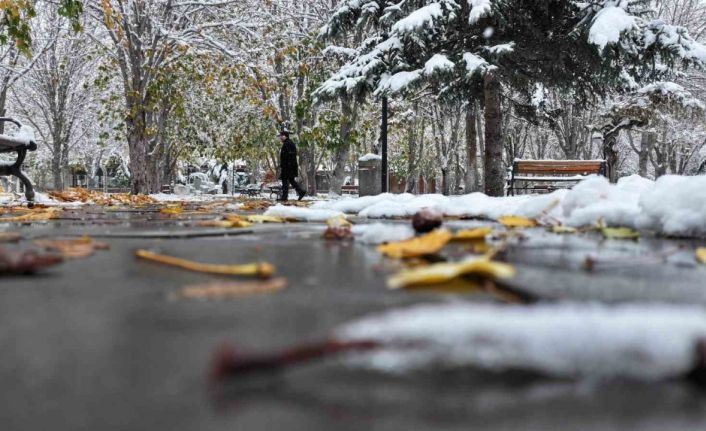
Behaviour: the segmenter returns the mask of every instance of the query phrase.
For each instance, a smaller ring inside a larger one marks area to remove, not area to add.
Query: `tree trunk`
[[[330,191],[336,194],[341,194],[342,186],[345,179],[345,167],[349,156],[351,143],[350,141],[351,133],[356,122],[355,115],[355,110],[354,103],[347,96],[341,99],[341,106],[342,112],[340,130],[339,128],[340,146],[334,151],[334,168],[330,180]]]
[[[467,157],[466,162],[466,171],[464,180],[465,188],[465,193],[469,193],[478,191],[477,153],[478,148],[477,139],[476,116],[476,109],[475,102],[469,102],[466,113],[466,153]]]
[[[501,86],[494,71],[490,71],[485,75],[484,89],[485,111],[485,146],[484,175],[485,193],[490,196],[504,196],[505,176],[503,165],[502,115],[501,106]]]
[[[643,132],[641,136],[641,141],[638,156],[638,174],[643,177],[647,177],[647,167],[648,165],[650,148],[654,143],[655,134],[651,132]]]

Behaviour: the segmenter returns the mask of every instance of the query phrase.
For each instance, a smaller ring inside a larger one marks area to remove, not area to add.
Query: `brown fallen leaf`
[[[188,286],[178,290],[169,296],[172,299],[201,299],[205,300],[214,299],[223,299],[241,297],[259,294],[271,293],[285,289],[289,283],[285,277],[279,277],[268,280],[258,281],[232,282],[218,282]]]
[[[378,251],[386,256],[394,258],[408,258],[434,254],[438,253],[454,236],[447,230],[443,229],[437,229],[427,234],[407,240],[398,242],[393,242],[379,246]]]
[[[158,204],[157,200],[149,196],[140,194],[136,195],[125,193],[105,193],[79,188],[73,188],[63,191],[53,191],[48,193],[50,197],[61,202],[93,202],[98,205],[105,206],[110,206],[120,204],[134,206],[140,206]]]
[[[538,222],[536,220],[527,218],[525,217],[508,215],[500,217],[497,221],[506,227],[511,228],[529,228],[538,226]]]
[[[20,234],[11,232],[0,232],[0,243],[15,243],[19,241],[22,238]]]
[[[57,252],[66,258],[82,258],[90,256],[94,253],[95,250],[106,250],[111,247],[106,243],[98,242],[87,236],[82,237],[77,239],[62,239],[40,240],[35,240],[34,244],[38,247]]]
[[[59,264],[63,261],[62,257],[57,255],[51,254],[47,255],[37,253],[36,251],[12,252],[0,249],[0,275],[16,275],[33,274],[45,268]]]
[[[136,256],[140,258],[155,262],[177,267],[195,272],[225,275],[256,276],[262,278],[269,278],[274,274],[275,270],[273,265],[266,263],[256,263],[237,265],[201,263],[171,256],[163,255],[146,250],[141,249],[136,251]]]

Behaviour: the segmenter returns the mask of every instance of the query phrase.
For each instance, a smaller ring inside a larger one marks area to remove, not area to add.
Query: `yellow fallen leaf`
[[[701,263],[706,264],[706,247],[700,247],[699,249],[698,247],[695,253],[696,253],[697,260]]]
[[[181,214],[184,212],[184,208],[181,206],[170,206],[160,209],[160,213],[165,214],[172,215],[176,215]]]
[[[266,263],[255,263],[239,265],[215,264],[210,264],[195,262],[190,260],[159,254],[141,249],[136,251],[136,255],[141,258],[155,262],[173,266],[192,271],[211,274],[228,275],[256,276],[263,278],[268,278],[272,276],[275,270],[273,265]]]
[[[561,234],[573,234],[577,232],[577,229],[572,227],[560,225],[559,225],[551,227],[551,231],[552,233]]]
[[[328,219],[326,223],[327,223],[328,227],[333,228],[342,228],[347,227],[349,228],[353,225],[342,215]]]
[[[516,270],[510,265],[491,261],[487,259],[477,259],[472,261],[457,263],[439,263],[403,271],[389,278],[387,284],[388,288],[393,289],[406,288],[446,283],[465,275],[477,275],[482,278],[489,279],[510,278],[514,276]]]
[[[511,228],[527,228],[539,226],[538,225],[537,221],[529,218],[518,216],[501,216],[497,221],[506,227]]]
[[[600,230],[604,237],[610,239],[625,239],[634,240],[638,239],[640,235],[639,232],[629,228],[621,227],[617,228],[603,227]]]
[[[185,299],[223,299],[275,292],[286,288],[288,283],[286,278],[281,277],[263,281],[227,282],[217,282],[200,285],[186,286],[170,296],[174,299],[184,298]]]
[[[473,241],[484,240],[486,236],[487,236],[493,233],[493,229],[490,227],[482,227],[480,228],[461,230],[457,232],[452,239],[455,241]]]
[[[437,229],[427,234],[411,239],[403,241],[390,243],[379,246],[377,250],[381,253],[389,257],[396,258],[406,258],[423,256],[437,253],[451,240],[453,236],[448,230],[442,229]]]
[[[284,218],[272,216],[262,215],[251,215],[246,217],[246,221],[253,223],[286,223],[286,220]]]
[[[50,220],[58,217],[63,210],[59,208],[46,208],[35,211],[32,211],[20,216],[0,218],[0,222],[22,222],[45,221]]]

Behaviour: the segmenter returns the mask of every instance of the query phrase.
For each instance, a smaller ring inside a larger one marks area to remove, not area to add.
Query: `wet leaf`
[[[215,220],[210,220],[198,222],[196,226],[205,227],[232,228],[244,228],[249,227],[254,224],[239,215],[228,215],[223,218],[225,219]]]
[[[108,194],[96,191],[79,188],[73,188],[62,191],[52,191],[48,193],[50,197],[61,202],[92,202],[98,205],[109,206],[120,204],[134,206],[141,206],[153,204],[157,204],[158,200],[146,195],[134,195],[126,193],[112,193]]]
[[[353,225],[342,215],[328,219],[326,223],[329,227],[333,228],[346,227],[350,228]]]
[[[253,223],[285,223],[288,221],[283,218],[273,216],[261,215],[251,215],[246,217],[246,221]]]
[[[605,238],[612,239],[620,239],[635,240],[639,239],[640,235],[638,231],[628,228],[623,227],[615,228],[605,227],[601,227],[600,230],[602,234]]]
[[[476,241],[483,240],[489,235],[493,233],[493,229],[490,227],[480,227],[482,228],[469,229],[457,231],[455,235],[451,238],[455,241]]]
[[[164,208],[160,209],[160,213],[170,215],[176,215],[181,214],[184,212],[184,208],[181,206],[169,206]]]
[[[46,208],[32,211],[20,216],[6,217],[0,218],[0,222],[24,222],[45,221],[53,219],[58,217],[63,210],[60,208]]]
[[[328,226],[324,232],[323,237],[328,240],[346,240],[353,239],[353,234],[350,226],[346,226],[334,227]]]
[[[695,252],[697,260],[701,263],[706,265],[706,247],[699,247],[701,248],[697,248],[696,252]]]
[[[454,236],[449,231],[444,229],[437,229],[427,234],[411,239],[403,241],[385,244],[378,247],[379,252],[389,257],[396,258],[408,258],[434,254],[438,253]]]
[[[95,250],[104,250],[109,249],[109,245],[105,243],[95,241],[91,238],[87,236],[76,239],[61,239],[39,240],[34,241],[35,246],[60,253],[64,258],[82,258],[87,257],[93,254]]]
[[[553,233],[558,234],[572,234],[577,233],[577,229],[572,227],[560,225],[556,225],[558,226],[553,226],[550,231]]]
[[[63,257],[53,254],[46,255],[37,253],[36,251],[12,252],[0,249],[0,275],[14,274],[13,275],[33,274],[47,267],[53,266],[63,262]]]
[[[511,228],[529,228],[539,226],[536,220],[524,217],[518,216],[503,216],[498,218],[498,222],[506,227]]]
[[[511,266],[507,264],[491,261],[487,259],[479,259],[470,261],[458,263],[439,263],[402,271],[388,279],[388,287],[392,289],[409,288],[447,283],[462,276],[471,275],[477,276],[481,279],[492,279],[509,278],[513,277],[515,273],[515,269]]]
[[[279,277],[268,280],[260,281],[230,282],[218,282],[184,287],[170,296],[174,299],[190,299],[215,300],[242,297],[259,294],[271,293],[285,289],[288,285],[287,278]]]
[[[265,263],[256,263],[237,265],[201,263],[171,256],[163,255],[146,250],[141,249],[136,251],[136,256],[140,258],[196,272],[213,274],[226,275],[255,276],[263,278],[269,278],[274,274],[275,268],[271,264]]]
[[[0,232],[0,243],[14,243],[18,242],[22,238],[20,234],[9,232]]]

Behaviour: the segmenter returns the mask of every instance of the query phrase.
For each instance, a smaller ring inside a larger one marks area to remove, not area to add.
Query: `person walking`
[[[278,201],[286,202],[288,199],[289,187],[290,183],[298,193],[298,200],[302,200],[306,193],[295,180],[298,175],[297,149],[295,143],[290,139],[288,131],[282,130],[278,135],[282,145],[280,153],[280,177],[282,184],[282,195]]]

